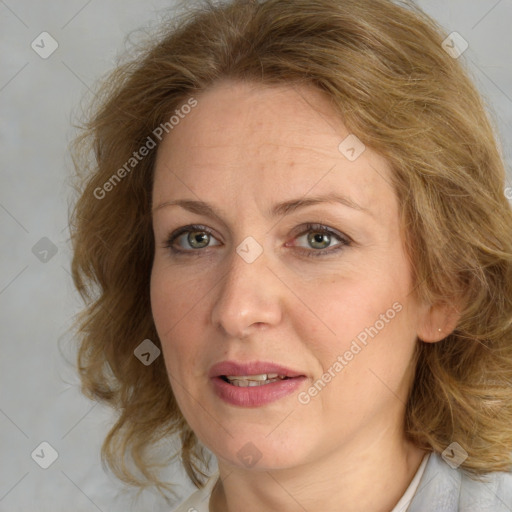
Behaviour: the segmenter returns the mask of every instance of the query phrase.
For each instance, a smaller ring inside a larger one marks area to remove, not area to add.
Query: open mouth
[[[272,374],[262,374],[246,376],[224,375],[220,376],[221,379],[230,384],[235,386],[242,387],[247,387],[260,386],[283,380],[291,378],[283,375],[279,375],[276,373]]]
[[[213,368],[210,375],[213,389],[219,398],[231,406],[244,407],[260,407],[283,398],[297,391],[304,383],[307,378],[297,372],[283,367],[269,368],[270,364],[266,364],[267,368],[252,368],[247,365],[224,364],[224,367]],[[264,372],[257,375],[256,371]]]

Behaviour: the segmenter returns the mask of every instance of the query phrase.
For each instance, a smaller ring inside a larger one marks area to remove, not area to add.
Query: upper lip
[[[228,361],[224,361],[211,366],[209,373],[209,377],[229,376],[246,376],[264,374],[271,374],[275,373],[279,375],[292,378],[293,377],[304,376],[301,372],[293,370],[277,364],[269,362],[257,361],[244,362]]]

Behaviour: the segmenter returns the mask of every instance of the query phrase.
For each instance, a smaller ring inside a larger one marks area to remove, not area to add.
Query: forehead
[[[196,96],[198,105],[178,123],[164,138],[158,150],[155,173],[154,202],[178,198],[186,193],[188,198],[194,194],[205,200],[215,193],[219,201],[246,193],[249,186],[254,194],[282,199],[305,195],[309,191],[320,194],[337,190],[346,194],[365,208],[392,191],[389,182],[390,169],[384,159],[367,148],[356,160],[350,161],[339,148],[341,142],[351,135],[328,97],[314,87],[286,85],[277,86],[225,81]]]
[[[232,149],[236,145],[246,153],[259,153],[278,150],[295,154],[308,153],[328,156],[331,151],[325,151],[330,146],[335,145],[345,128],[339,117],[335,115],[330,100],[314,87],[286,85],[272,86],[242,82],[223,81],[197,96],[198,105],[164,139],[158,152],[164,152],[168,146],[193,146],[203,151],[187,154],[187,162],[191,158],[201,158],[204,152],[217,149],[221,157],[223,148],[228,146]]]

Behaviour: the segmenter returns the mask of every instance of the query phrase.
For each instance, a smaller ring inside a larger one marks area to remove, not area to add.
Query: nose
[[[213,325],[219,327],[223,332],[231,337],[240,339],[249,336],[253,331],[273,325],[277,325],[281,321],[283,301],[283,285],[273,272],[268,265],[269,261],[264,250],[253,262],[248,262],[233,249],[233,253],[226,260],[226,270],[217,290],[217,296],[212,310],[211,317]]]

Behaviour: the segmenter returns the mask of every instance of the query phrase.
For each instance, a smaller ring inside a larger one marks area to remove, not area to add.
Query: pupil
[[[309,241],[312,245],[314,247],[318,248],[318,246],[320,246],[319,248],[323,248],[330,243],[330,236],[329,234],[321,233],[318,232],[314,234],[309,236]],[[323,244],[322,246],[322,242],[326,242]]]
[[[197,245],[198,243],[200,247],[202,247],[208,243],[208,235],[204,232],[191,232],[189,235],[189,242],[191,246],[195,247],[199,246]],[[203,245],[202,242],[207,242]]]

